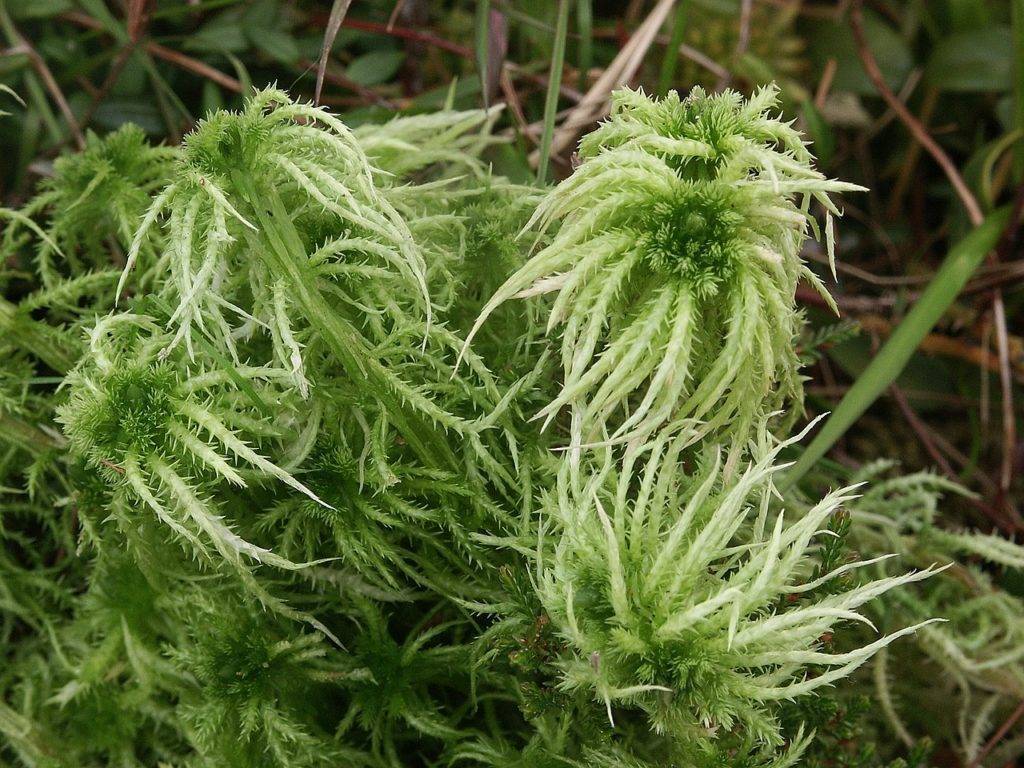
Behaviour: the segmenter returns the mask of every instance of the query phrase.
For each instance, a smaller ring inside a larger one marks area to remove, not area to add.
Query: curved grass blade
[[[779,484],[783,488],[792,485],[814,466],[847,430],[900,374],[922,341],[953,302],[990,250],[996,245],[1009,217],[1009,209],[1004,208],[991,214],[974,230],[954,247],[925,291],[879,352],[849,390],[800,458]]]
[[[325,30],[323,42],[317,67],[314,102],[319,104],[327,65],[334,41],[351,4],[351,0],[335,0],[333,4],[329,19]]]
[[[538,167],[538,182],[543,184],[546,178],[558,104],[558,97],[561,84],[566,46],[569,5],[569,0],[559,0],[551,65],[545,105],[544,120]]]

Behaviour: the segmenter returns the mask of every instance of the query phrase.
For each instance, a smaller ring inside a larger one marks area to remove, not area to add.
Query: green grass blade
[[[489,38],[490,38],[489,21],[491,4],[489,0],[478,0],[475,21],[475,46],[476,63],[483,96],[484,106],[490,107],[491,94],[488,87]]]
[[[688,4],[688,0],[678,0],[676,12],[673,20],[670,39],[664,53],[657,92],[662,95],[666,94],[674,85],[679,56],[679,49],[683,41],[685,30],[685,18]]]
[[[578,46],[578,66],[579,70],[578,87],[580,91],[585,92],[588,87],[588,74],[593,64],[593,13],[592,0],[578,0],[576,11],[576,26],[579,39]]]
[[[317,72],[314,101],[319,104],[327,66],[334,43],[351,3],[351,0],[334,0],[331,11],[325,31],[317,67]]]
[[[563,70],[566,45],[569,5],[569,0],[559,0],[552,59],[545,105],[544,121],[538,166],[538,180],[542,185],[546,179],[555,121],[558,105],[558,99]]]
[[[787,474],[780,485],[785,488],[796,482],[817,463],[846,431],[889,386],[898,377],[924,337],[928,334],[952,303],[990,250],[996,245],[1009,217],[1009,210],[1004,208],[988,216],[984,222],[954,247],[937,273],[917,302],[844,397],[794,466]]]

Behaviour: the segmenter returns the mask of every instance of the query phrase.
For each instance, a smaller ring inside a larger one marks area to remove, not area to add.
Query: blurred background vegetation
[[[0,0],[0,153],[0,197],[5,205],[21,204],[61,151],[81,146],[88,131],[105,132],[134,121],[156,140],[175,143],[210,109],[238,105],[245,90],[272,82],[335,108],[352,124],[394,113],[454,106],[504,105],[499,128],[509,142],[493,151],[494,170],[515,179],[558,178],[570,171],[575,139],[604,114],[608,91],[623,84],[653,92],[694,88],[751,90],[773,80],[780,84],[786,113],[798,121],[828,175],[863,184],[871,191],[844,200],[846,216],[839,229],[838,322],[810,288],[799,292],[812,321],[807,346],[809,413],[832,410],[899,326],[953,247],[988,214],[1004,205],[1010,212],[992,248],[926,335],[913,337],[909,363],[880,396],[861,399],[867,413],[831,447],[831,460],[854,465],[884,456],[898,457],[907,471],[927,466],[958,480],[978,494],[949,511],[961,524],[1018,535],[1024,527],[1020,506],[1024,453],[1018,422],[1024,397],[1024,268],[1018,231],[1024,194],[1024,0],[370,0]],[[806,256],[828,276],[827,254],[811,250]]]

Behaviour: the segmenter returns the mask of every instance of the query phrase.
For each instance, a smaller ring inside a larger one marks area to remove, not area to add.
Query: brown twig
[[[475,59],[474,51],[470,48],[425,31],[399,26],[390,27],[386,24],[350,18],[346,18],[342,24],[342,28],[350,28],[422,43],[448,52],[470,61]],[[506,62],[506,67],[518,76],[545,87],[547,83],[546,76],[527,71],[513,62]],[[584,96],[577,90],[564,84],[560,88],[560,94],[571,101],[580,102]],[[314,18],[321,18],[315,15]]]
[[[914,432],[928,454],[945,476],[952,481],[959,483],[960,478],[940,448],[940,436],[924,422],[913,408],[902,389],[894,382],[888,389],[908,424]],[[986,517],[1008,532],[1013,532],[1016,522],[1010,514],[1004,514],[1003,510],[993,508],[980,499],[973,498],[970,503]],[[879,342],[877,334],[872,336],[872,353],[877,353]],[[947,449],[952,447],[943,439],[941,442]]]
[[[1000,363],[991,357],[986,345],[976,346],[943,334],[931,333],[923,338],[918,348],[924,353],[959,359],[996,374],[1001,371]],[[840,294],[833,297],[843,310],[856,316],[857,321],[865,330],[884,336],[890,335],[896,327],[893,323],[876,313],[881,309],[891,309],[896,303],[894,299],[853,296],[847,297]],[[822,308],[829,306],[814,289],[802,285],[797,288],[796,298],[799,303]],[[1024,360],[1011,361],[1010,368],[1018,381],[1024,382]]]
[[[9,19],[6,22],[17,44],[7,53],[23,53],[27,55],[33,68],[41,79],[46,89],[62,114],[68,126],[69,131],[76,145],[80,149],[85,148],[85,140],[78,121],[60,87],[42,56],[17,29]]]
[[[958,170],[944,150],[939,146],[903,102],[899,100],[889,87],[869,46],[864,28],[862,10],[863,0],[854,0],[851,7],[849,20],[856,44],[858,55],[870,80],[892,110],[908,129],[916,140],[927,150],[946,175],[965,208],[973,225],[977,226],[982,222],[984,217],[975,197],[966,184]]]
[[[734,66],[747,51],[750,45],[753,0],[741,0],[737,43],[733,52],[731,62]],[[732,69],[728,69],[724,75],[718,79],[714,90],[721,92],[729,86],[733,77]]]
[[[509,71],[517,75],[518,77],[531,82],[546,90],[548,82],[548,77],[544,74],[529,72],[520,65],[514,62],[506,61],[506,66]],[[584,98],[584,94],[577,89],[563,83],[559,88],[560,96],[574,103],[578,103]]]
[[[944,455],[937,446],[928,427],[913,408],[902,390],[894,383],[890,388],[890,393],[907,422],[915,433],[929,455],[946,477],[958,483],[959,477]]]
[[[907,78],[896,95],[899,101],[905,104],[913,94],[923,78],[923,69],[915,68],[908,74]],[[888,126],[897,116],[894,110],[887,106],[885,110],[862,135],[861,140],[868,141],[872,139]]]
[[[1024,702],[1021,702],[1018,706],[1001,725],[970,764],[967,768],[979,768],[991,752],[1021,718],[1024,717]]]
[[[985,347],[972,345],[955,338],[941,334],[933,333],[926,335],[919,346],[920,351],[929,354],[957,358],[993,373],[1000,373],[1002,369],[998,360],[993,359]],[[895,328],[894,324],[880,316],[868,314],[857,318],[858,323],[867,331],[884,336],[890,335]],[[1024,382],[1024,361],[1010,367],[1016,374],[1018,380]]]
[[[137,46],[137,41],[131,41],[122,47],[112,63],[107,75],[99,87],[91,96],[91,101],[81,119],[81,125],[84,129],[91,123],[97,110],[121,75],[127,63]]]
[[[197,59],[152,41],[146,41],[143,48],[152,55],[209,80],[235,93],[241,93],[243,89],[240,81]],[[84,28],[103,31],[104,27],[101,23],[86,14],[76,11],[68,11],[59,17]]]
[[[147,12],[148,0],[130,0],[127,11],[127,20],[126,27],[128,32],[129,40],[118,53],[100,87],[92,94],[92,98],[89,106],[81,119],[81,126],[84,128],[90,124],[98,108],[120,77],[131,56],[135,51],[144,34],[150,17]]]
[[[154,42],[148,42],[145,49],[154,56],[207,79],[233,92],[241,93],[243,89],[242,82],[199,60],[195,59],[175,50]]]
[[[832,297],[839,308],[845,314],[859,315],[863,313],[875,313],[894,309],[898,303],[897,299],[893,296],[859,296],[833,292]],[[801,284],[796,289],[796,301],[802,305],[830,309],[829,305],[816,290],[806,285]]]
[[[963,408],[976,403],[976,399],[954,394],[900,387],[903,394],[916,401],[926,401],[930,404]],[[847,384],[833,383],[829,384],[808,384],[805,388],[805,393],[816,397],[836,400],[840,399],[849,392],[851,385]],[[937,446],[947,455],[955,459],[959,464],[964,455],[948,444],[941,440],[936,432],[932,429],[932,436]],[[817,364],[823,366],[828,358],[822,358]]]
[[[359,95],[363,100],[389,109],[396,110],[398,106],[373,90],[356,82],[342,74],[325,69],[323,75],[323,80],[347,89]],[[300,59],[299,65],[307,69],[317,67],[317,63],[307,59]]]
[[[903,205],[903,198],[910,185],[920,154],[922,145],[915,141],[908,147],[906,155],[896,180],[893,185],[886,217],[892,220],[898,218]],[[937,88],[926,88],[923,99],[919,121],[926,130],[938,102],[939,92]]]
[[[536,135],[530,129],[522,105],[511,78],[507,66],[503,66],[500,73],[499,84],[514,120],[520,132],[527,140],[536,141]]]
[[[314,103],[319,103],[326,74],[328,62],[333,45],[335,39],[350,5],[351,0],[335,0],[325,29],[319,58],[315,68],[317,72],[314,97]]]
[[[821,109],[824,105],[827,97],[832,85],[838,66],[837,61],[834,57],[830,57],[827,61],[823,69],[822,76],[816,90],[813,102],[816,108]]]
[[[101,457],[100,462],[101,464],[113,470],[119,474],[124,475],[126,471],[123,467],[108,460]]]
[[[994,288],[993,293],[992,310],[996,332],[1000,385],[1002,393],[1001,403],[1002,409],[1003,448],[1001,458],[1000,487],[1002,503],[1010,503],[1009,494],[1013,478],[1013,470],[1016,441],[1016,420],[1013,401],[1009,349],[1009,340],[1004,302],[1001,288]]]
[[[424,43],[464,58],[472,60],[474,56],[472,49],[425,31],[380,23],[349,18],[345,18],[342,23],[342,27],[375,33]]]
[[[406,0],[397,0],[387,22],[387,28],[389,31],[393,29],[399,18],[404,8]]]

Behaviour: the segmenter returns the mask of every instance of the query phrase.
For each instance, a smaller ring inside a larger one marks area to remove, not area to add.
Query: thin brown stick
[[[976,399],[960,395],[908,388],[900,388],[907,397],[920,401],[926,401],[931,404],[963,408],[976,404]],[[823,369],[821,379],[831,379],[833,383],[819,384],[808,384],[805,388],[805,393],[811,396],[837,400],[848,394],[852,384],[845,384],[835,383],[834,376],[825,376]],[[947,456],[956,459],[957,463],[964,463],[959,460],[964,455],[955,449],[951,450],[949,444],[941,441],[936,432],[932,429],[932,436],[936,444]],[[817,362],[824,369],[827,358],[823,358]]]
[[[144,49],[152,55],[209,80],[235,93],[241,93],[243,89],[240,81],[203,62],[172,49],[152,41],[146,41]],[[88,15],[77,11],[68,11],[59,17],[63,19],[82,27],[103,32],[104,28],[100,22]]]
[[[505,65],[511,73],[515,74],[520,78],[531,82],[546,89],[548,82],[548,76],[545,74],[534,73],[526,70],[520,65],[514,62],[506,61]],[[584,94],[572,87],[563,83],[559,88],[559,92],[562,97],[574,103],[578,103],[584,98]]]
[[[42,80],[46,89],[62,114],[68,126],[69,131],[78,149],[85,149],[85,140],[78,121],[51,71],[43,58],[29,42],[11,23],[11,29],[17,40],[17,45],[9,53],[20,52],[27,55],[33,68]]]
[[[403,10],[406,0],[397,0],[387,22],[387,28],[389,32],[393,29],[396,24],[399,17]]]
[[[992,358],[985,347],[972,345],[952,337],[936,333],[932,333],[925,336],[918,348],[924,353],[960,359],[971,364],[994,373],[1000,373],[1002,369],[998,360]],[[858,323],[867,331],[887,337],[895,329],[893,323],[877,315],[865,315],[857,318]],[[1016,366],[1016,376],[1019,381],[1024,381],[1024,363]]]
[[[514,120],[521,134],[529,141],[536,143],[537,137],[535,133],[530,130],[522,105],[511,78],[508,67],[503,65],[500,73],[499,84]]]
[[[346,18],[342,23],[342,27],[355,29],[422,43],[448,52],[471,61],[476,58],[472,49],[425,31],[397,26],[390,27],[386,24],[350,18]],[[506,65],[511,72],[522,78],[546,87],[548,77],[536,73],[528,72],[514,62],[505,61]],[[580,102],[584,95],[570,86],[563,84],[560,88],[560,94],[572,102]]]
[[[748,49],[750,44],[753,0],[741,0],[737,43],[732,55],[731,64],[735,65]],[[729,68],[724,75],[717,81],[715,90],[719,92],[723,91],[732,83],[733,71]]]
[[[822,76],[816,90],[813,102],[816,108],[821,109],[824,105],[827,97],[832,85],[838,66],[837,61],[834,57],[830,57],[827,61],[823,69]]]
[[[328,21],[326,25],[319,58],[316,67],[317,71],[314,96],[314,103],[319,103],[325,78],[327,66],[334,41],[350,5],[352,0],[335,0]]]
[[[149,18],[148,12],[149,0],[128,0],[127,9],[127,22],[126,26],[129,38],[133,42],[139,41],[142,37],[148,24]]]
[[[137,41],[132,41],[122,47],[115,58],[106,76],[100,86],[93,94],[89,105],[81,119],[81,125],[83,129],[88,127],[95,115],[96,111],[118,80],[137,45]]]
[[[890,388],[890,393],[903,415],[905,419],[915,433],[929,455],[946,477],[955,482],[959,482],[959,477],[944,455],[937,446],[927,425],[912,407],[904,393],[897,385],[893,384]]]
[[[678,53],[719,78],[726,76],[728,73],[726,69],[716,62],[710,56],[687,44],[683,43],[679,45]],[[613,31],[606,31],[594,30],[594,39],[616,38],[617,34]],[[655,43],[667,47],[671,41],[669,35],[660,34],[655,37]]]
[[[896,95],[900,102],[905,104],[913,94],[923,78],[923,69],[915,68],[908,74],[907,78]],[[890,124],[897,116],[895,112],[887,106],[886,110],[881,114],[863,134],[862,140],[866,141],[871,140]]]
[[[98,89],[92,94],[92,98],[89,106],[81,119],[81,126],[84,128],[90,124],[98,108],[120,77],[131,56],[135,51],[145,32],[149,18],[147,11],[148,7],[148,0],[130,0],[128,7],[126,28],[129,36],[129,42],[122,47],[112,63],[107,75]]]
[[[948,454],[953,455],[948,449],[952,447],[924,422],[910,404],[901,388],[895,383],[889,387],[889,391],[908,424],[916,435],[928,454],[945,476],[952,481],[959,483],[960,478],[947,459],[940,447],[946,446]],[[1013,533],[1017,522],[1006,508],[995,508],[976,498],[971,500],[971,504],[987,518],[1008,533]],[[878,335],[872,335],[872,352],[876,354],[879,344]],[[993,484],[985,476],[983,485],[989,487]]]
[[[898,218],[903,207],[903,199],[910,186],[920,156],[922,144],[915,141],[908,147],[906,155],[896,180],[893,186],[887,211],[887,218],[894,220]],[[919,118],[922,125],[926,130],[938,103],[939,91],[935,88],[927,88],[924,95]]]
[[[1004,501],[1009,502],[1009,492],[1013,478],[1013,465],[1017,438],[1016,431],[1016,420],[1012,395],[1011,366],[1005,309],[1001,287],[996,287],[993,291],[992,309],[996,333],[1002,395],[1003,450],[1000,475],[1000,487]],[[1002,254],[1009,254],[1016,243],[1024,214],[1024,184],[1017,191],[1011,218],[1004,231],[996,248],[990,256],[990,264],[1000,262]]]
[[[1012,394],[1012,386],[1007,325],[1004,301],[1001,288],[995,288],[993,292],[992,310],[996,334],[1000,384],[1002,392],[1001,404],[1002,408],[1003,449],[1001,458],[1000,487],[1004,502],[1009,503],[1008,496],[1012,482],[1014,456],[1016,443],[1016,422]]]
[[[973,225],[977,226],[983,221],[984,217],[976,198],[967,186],[958,170],[944,150],[939,146],[908,108],[896,96],[889,87],[869,47],[863,23],[862,6],[864,0],[855,0],[851,7],[849,20],[856,44],[858,55],[869,77],[881,96],[914,137],[930,154],[946,175],[961,201]]]
[[[363,100],[393,110],[399,108],[395,103],[385,98],[372,89],[362,85],[354,81],[342,74],[325,69],[323,75],[324,81],[330,82],[358,94]],[[316,67],[317,63],[307,59],[299,59],[299,65],[307,69]]]
[[[1000,364],[988,351],[987,345],[973,345],[956,338],[938,333],[930,333],[923,338],[918,348],[924,353],[960,359],[986,371],[997,373],[1001,372]],[[837,294],[834,299],[844,311],[856,315],[857,322],[867,331],[884,336],[890,335],[896,327],[892,322],[875,313],[879,309],[887,309],[893,307],[894,300],[873,300],[869,297],[845,297]],[[797,301],[801,304],[827,308],[827,304],[815,290],[799,285],[796,294]],[[1024,382],[1024,360],[1012,361],[1010,368],[1017,381]],[[1023,343],[1014,337],[1015,343]]]
[[[1020,719],[1024,716],[1024,702],[1021,702],[989,740],[975,758],[969,765],[968,768],[979,768],[991,752]]]
[[[341,27],[354,29],[420,42],[470,60],[474,59],[474,53],[471,48],[455,43],[437,35],[425,31],[398,26],[391,26],[387,24],[354,19],[345,17]],[[316,18],[326,18],[324,15]]]
[[[243,92],[243,87],[240,81],[201,61],[188,56],[178,51],[154,42],[148,42],[145,49],[154,56],[207,79],[231,91],[238,93]]]
[[[997,489],[997,484],[968,457],[948,441],[939,431],[929,428],[931,436],[936,445],[947,456],[958,464],[966,479],[975,481],[984,493],[993,494]],[[980,502],[973,505],[981,510],[986,507]],[[906,394],[912,395],[915,393],[904,390]],[[986,515],[990,520],[992,515]]]
[[[941,168],[960,199],[972,224],[976,227],[982,223],[984,216],[979,204],[950,158],[934,140],[921,123],[889,88],[869,47],[864,29],[862,12],[863,0],[854,0],[850,12],[850,25],[855,39],[859,57],[869,77],[880,94],[915,138],[929,153]],[[1016,440],[1016,430],[1005,311],[1001,289],[996,287],[992,295],[992,308],[999,354],[1000,381],[1002,391],[1003,443],[1000,479],[1001,501],[1005,506],[1012,477],[1012,463]]]

